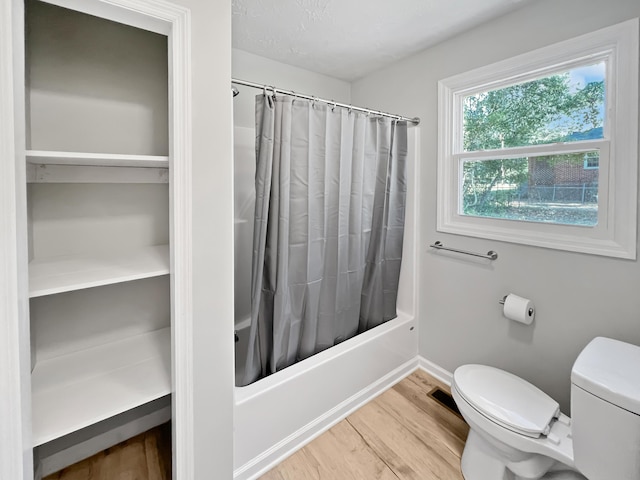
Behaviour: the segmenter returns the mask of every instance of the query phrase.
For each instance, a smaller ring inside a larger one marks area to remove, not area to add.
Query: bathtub
[[[234,480],[255,479],[356,409],[406,376],[417,368],[417,290],[418,229],[416,187],[419,176],[417,158],[419,133],[417,127],[409,128],[408,192],[403,256],[398,297],[398,316],[394,319],[249,385],[235,388],[234,425]],[[241,375],[248,340],[249,322],[246,299],[236,308],[236,376]],[[254,141],[253,129],[235,128],[236,156],[248,151],[248,143]],[[247,282],[246,273],[239,272],[239,262],[236,269],[236,282]],[[239,222],[237,233],[250,228],[245,222]],[[248,163],[248,159],[236,158],[236,162]],[[247,203],[240,198],[238,205]]]

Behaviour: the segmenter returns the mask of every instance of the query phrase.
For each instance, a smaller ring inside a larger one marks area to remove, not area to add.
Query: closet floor
[[[171,480],[171,425],[167,423],[139,435],[46,477],[42,480]]]
[[[434,388],[438,387],[450,394],[449,388],[423,371],[418,370],[355,412],[285,460],[263,476],[262,480],[405,480],[412,479],[435,480],[463,480],[460,470],[460,459],[469,429],[464,420],[429,395]]]

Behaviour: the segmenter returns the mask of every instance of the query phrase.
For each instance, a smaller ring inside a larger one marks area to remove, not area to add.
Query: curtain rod
[[[278,93],[314,101],[324,103],[357,111],[396,119],[406,121],[414,125],[418,125],[421,119],[417,117],[411,118],[366,108],[358,107],[351,105],[311,96],[277,88],[272,86],[258,84],[253,82],[246,81],[232,78],[231,83],[273,92],[274,95]]]

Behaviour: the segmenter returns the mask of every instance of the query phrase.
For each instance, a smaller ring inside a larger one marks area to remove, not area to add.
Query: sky
[[[571,91],[573,93],[587,85],[588,83],[602,81],[605,77],[605,62],[601,62],[597,64],[576,68],[569,71]]]
[[[604,61],[594,64],[576,68],[569,71],[570,85],[570,91],[573,93],[585,87],[588,83],[601,81],[605,80],[606,69],[606,65]],[[599,117],[602,121],[604,118],[604,104],[600,108]],[[605,91],[606,89],[606,81],[605,83]]]

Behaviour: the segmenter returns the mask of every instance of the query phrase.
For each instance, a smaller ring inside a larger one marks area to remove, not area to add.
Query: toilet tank
[[[597,337],[585,347],[574,363],[571,376],[571,400],[572,432],[575,467],[590,480],[640,480],[640,347],[612,339]]]

